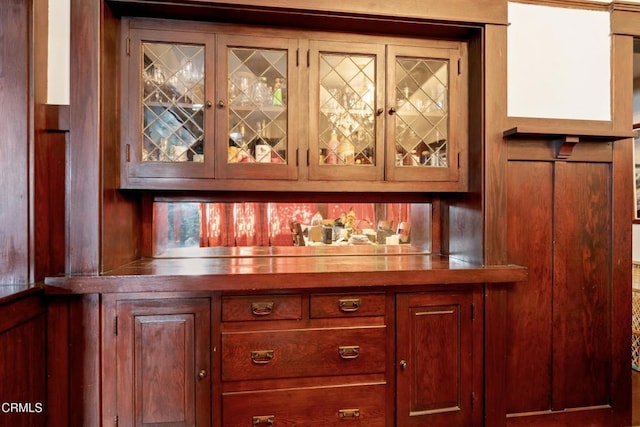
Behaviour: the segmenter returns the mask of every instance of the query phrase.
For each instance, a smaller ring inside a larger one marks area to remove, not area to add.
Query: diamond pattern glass
[[[205,94],[204,55],[204,46],[194,45],[144,42],[142,46],[143,50],[144,65],[141,76],[143,81],[142,102],[143,125],[142,130],[142,162],[203,162],[205,153],[203,152],[204,132],[204,98]]]
[[[229,48],[228,53],[229,145],[227,163],[259,162],[264,163],[286,164],[288,159],[287,146],[287,51],[274,49]]]
[[[395,96],[396,100],[396,157],[395,164],[399,167],[448,167],[448,127],[449,115],[448,104],[449,84],[448,80],[449,72],[449,64],[446,60],[402,57],[396,59],[395,70],[396,74]]]
[[[375,57],[371,55],[349,55],[329,53],[321,53],[320,58],[320,76],[319,159],[319,164],[346,165],[376,165],[375,140]]]

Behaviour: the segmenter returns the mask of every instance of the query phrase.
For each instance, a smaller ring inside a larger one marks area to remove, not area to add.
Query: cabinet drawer
[[[374,384],[372,385],[363,385],[266,391],[231,393],[223,395],[223,423],[224,427],[311,426],[349,426],[376,427],[385,425],[385,384]]]
[[[310,300],[310,318],[322,318],[352,316],[383,316],[385,313],[385,294],[380,293],[378,294],[319,294],[311,295]]]
[[[222,338],[222,380],[227,381],[294,377],[376,373],[385,372],[385,326],[373,327],[312,329],[302,330],[265,331],[242,333],[223,333]]]
[[[300,319],[302,315],[301,295],[252,295],[250,296],[228,296],[222,298],[222,321],[278,320],[283,320]]]

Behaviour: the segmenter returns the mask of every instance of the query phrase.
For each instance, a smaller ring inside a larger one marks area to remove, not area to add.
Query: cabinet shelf
[[[524,126],[518,126],[508,129],[503,132],[503,138],[515,140],[522,139],[545,139],[553,142],[557,159],[567,159],[571,157],[575,145],[582,142],[610,143],[620,140],[636,137],[636,133],[632,130],[627,131],[611,130],[604,130],[576,129],[557,127],[542,128],[537,126],[526,125]]]
[[[604,130],[573,129],[565,128],[543,128],[535,126],[518,126],[508,129],[503,132],[503,137],[511,139],[526,138],[539,138],[548,139],[571,138],[578,138],[580,142],[611,142],[623,139],[632,138],[636,137],[636,132],[632,131]]]

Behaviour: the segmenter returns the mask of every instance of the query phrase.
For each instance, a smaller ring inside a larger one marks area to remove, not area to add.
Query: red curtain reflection
[[[290,228],[291,221],[305,225],[310,223],[315,213],[320,213],[325,220],[336,220],[351,210],[355,213],[356,219],[355,227],[362,229],[367,228],[378,229],[378,221],[384,221],[395,230],[399,221],[410,221],[410,204],[400,203],[377,204],[371,203],[258,203],[158,203],[154,204],[154,236],[156,248],[195,246],[206,247],[257,246],[293,246]]]

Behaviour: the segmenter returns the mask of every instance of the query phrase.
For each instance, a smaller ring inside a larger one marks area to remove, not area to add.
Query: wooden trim
[[[580,140],[575,142],[609,142],[636,137],[636,132],[632,131],[617,131],[605,130],[593,131],[585,129],[555,128],[548,127],[548,128],[529,126],[523,126],[518,126],[505,130],[503,134],[504,138],[520,138],[518,137],[531,138],[555,139],[562,138],[576,138]]]
[[[614,1],[610,3],[610,8],[612,11],[617,10],[623,11],[640,12],[640,3],[634,2],[616,1]]]
[[[281,24],[282,19],[304,23],[309,20],[319,22],[318,18],[323,21],[351,15],[349,19],[357,17],[386,19],[390,18],[411,19],[503,24],[507,24],[507,3],[502,1],[488,0],[460,0],[453,2],[430,2],[427,6],[419,0],[398,0],[391,2],[376,2],[374,8],[368,0],[352,0],[348,2],[336,2],[332,0],[314,1],[311,9],[307,0],[272,0],[267,7],[263,0],[229,0],[225,1],[207,0],[202,1],[184,0],[179,3],[166,0],[154,0],[142,2],[134,0],[112,0],[109,5],[123,15],[148,14],[152,11],[157,16],[192,18],[197,14],[208,17],[217,15],[222,18],[233,16],[244,16],[244,19],[268,19],[275,24]]]
[[[611,5],[611,31],[613,34],[624,35],[640,36],[640,22],[639,18],[640,14],[640,3],[619,2],[615,1]]]
[[[585,0],[510,0],[509,2],[535,5],[542,6],[566,8],[587,10],[602,11],[608,12],[610,8],[609,4],[595,1]]]
[[[50,132],[68,132],[70,124],[70,110],[69,105],[62,105],[44,104],[42,107],[44,111],[44,130]]]

